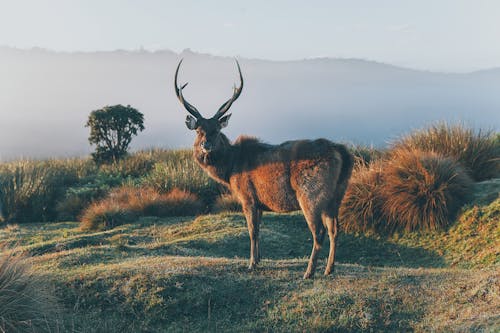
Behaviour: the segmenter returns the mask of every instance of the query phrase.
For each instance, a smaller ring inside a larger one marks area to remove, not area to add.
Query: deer
[[[254,270],[260,261],[259,234],[263,211],[271,211],[281,213],[301,210],[312,235],[313,245],[304,279],[312,278],[316,269],[317,257],[327,232],[330,242],[329,254],[324,274],[329,275],[334,272],[335,256],[339,224],[339,208],[345,193],[353,168],[354,158],[345,145],[334,143],[326,139],[288,141],[275,145],[264,143],[253,137],[239,136],[233,144],[221,130],[227,126],[231,115],[228,111],[241,94],[244,83],[239,61],[236,61],[240,82],[239,87],[234,86],[232,97],[222,104],[213,117],[204,118],[197,109],[184,98],[183,90],[189,84],[178,85],[178,75],[183,59],[181,59],[176,68],[174,82],[176,96],[188,113],[185,122],[188,129],[196,131],[193,153],[195,161],[209,176],[229,189],[241,204],[246,221],[250,240],[250,249],[249,270]]]

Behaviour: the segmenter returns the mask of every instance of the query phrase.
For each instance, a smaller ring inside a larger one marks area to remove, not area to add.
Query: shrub
[[[409,134],[393,144],[394,148],[399,149],[404,148],[410,150],[418,150],[435,152],[448,157],[452,157],[463,164],[474,180],[480,181],[500,176],[500,143],[497,138],[498,134],[490,131],[476,131],[461,125],[448,125],[444,123],[439,123],[428,128]]]
[[[129,223],[134,221],[137,217],[132,211],[123,205],[117,203],[110,200],[92,203],[83,213],[81,220],[81,226],[82,230],[99,230],[112,228],[118,225]]]
[[[341,228],[346,231],[380,231],[386,227],[381,210],[383,202],[380,194],[382,182],[383,162],[374,162],[368,165],[358,164],[352,175],[339,212]]]
[[[162,194],[151,188],[139,188],[124,186],[110,192],[108,196],[102,200],[94,203],[84,211],[81,221],[83,230],[91,230],[111,228],[117,225],[131,222],[139,216],[187,216],[199,214],[203,209],[203,205],[196,195],[179,189],[174,189],[167,193]]]
[[[182,151],[167,158],[162,162],[156,163],[152,171],[143,179],[143,186],[151,187],[162,193],[166,193],[175,188],[190,192],[195,194],[204,201],[206,205],[211,205],[224,189],[206,174],[195,162],[190,152],[186,151]]]
[[[66,189],[65,196],[59,200],[56,206],[57,216],[59,220],[73,220],[77,218],[85,208],[89,206],[94,201],[100,199],[109,193],[111,189],[117,187],[123,183],[124,179],[119,175],[112,174],[99,171],[95,174],[89,177],[82,179],[79,184],[77,184]]]
[[[236,197],[231,194],[223,194],[217,198],[213,206],[213,212],[219,213],[220,212],[241,212],[242,210],[241,204]]]
[[[49,332],[56,331],[58,309],[56,300],[51,295],[45,282],[39,277],[31,273],[24,262],[24,258],[18,255],[14,255],[4,249],[0,249],[3,252],[0,256],[0,332]]]
[[[143,215],[160,216],[185,216],[198,215],[203,211],[204,207],[203,203],[198,198],[195,194],[185,191],[177,189],[174,189],[167,193],[159,195],[155,199],[145,203],[142,209]]]
[[[48,161],[22,161],[7,163],[0,165],[0,205],[2,208],[2,213],[5,220],[19,222],[48,221],[55,220],[57,215],[55,208],[56,202],[62,198],[67,187],[78,182],[79,178],[84,176],[93,169],[86,161],[80,160],[50,160]]]
[[[430,152],[424,152],[417,150],[409,151],[405,149],[392,151],[391,159],[384,163],[383,170],[383,182],[380,188],[380,195],[383,202],[382,207],[382,212],[388,222],[391,229],[404,229],[408,231],[419,229],[436,229],[445,227],[454,220],[461,206],[468,200],[472,190],[472,181],[464,170],[455,160]]]

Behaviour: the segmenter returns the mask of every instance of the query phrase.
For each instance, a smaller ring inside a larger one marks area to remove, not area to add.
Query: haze
[[[180,80],[191,82],[185,92],[186,97],[206,115],[210,115],[230,96],[232,86],[237,78],[233,57],[239,57],[246,82],[242,96],[232,107],[233,116],[226,132],[233,140],[240,134],[254,135],[271,144],[290,139],[324,137],[332,140],[377,145],[385,145],[399,135],[437,121],[463,122],[474,127],[498,130],[500,123],[500,42],[499,1],[432,1],[404,2],[392,0],[375,1],[233,1],[85,0],[32,0],[0,1],[0,158],[78,156],[87,154],[92,150],[87,141],[88,131],[84,126],[89,112],[107,105],[130,104],[145,114],[147,128],[133,142],[133,149],[157,147],[189,147],[194,135],[184,127],[185,112],[175,98],[172,85],[173,72],[178,61],[185,58]]]
[[[191,83],[185,90],[185,97],[206,116],[211,116],[225,100],[231,96],[233,83],[238,82],[236,66],[232,58],[199,54],[188,51],[178,54],[169,51],[153,52],[138,52],[58,53],[42,50],[26,51],[0,47],[0,112],[2,119],[0,126],[0,150],[3,159],[23,157],[79,156],[89,153],[88,130],[84,125],[90,111],[106,105],[129,104],[144,113],[146,130],[133,141],[133,149],[157,147],[179,148],[191,146],[194,134],[183,125],[186,113],[175,97],[173,86],[174,71],[179,59],[184,58],[179,81]],[[465,74],[445,74],[409,70],[383,64],[358,60],[320,59],[285,62],[240,59],[246,85],[241,96],[231,109],[233,116],[225,133],[234,140],[240,133],[254,135],[271,144],[290,139],[323,137],[336,141],[382,145],[401,134],[439,120],[464,122],[478,128],[498,129],[500,122],[500,69]]]

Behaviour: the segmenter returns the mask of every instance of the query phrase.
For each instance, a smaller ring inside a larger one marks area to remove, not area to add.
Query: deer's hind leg
[[[312,209],[306,205],[301,204],[301,207],[310,230],[313,238],[313,245],[312,250],[307,269],[303,277],[304,279],[308,279],[313,277],[315,272],[317,261],[318,255],[322,245],[324,238],[325,232],[325,228],[322,222],[321,215],[316,210]]]
[[[327,229],[329,237],[330,243],[329,255],[328,257],[327,264],[325,270],[324,275],[330,275],[334,271],[335,257],[336,248],[338,232],[338,212],[333,214],[325,213],[322,214],[323,222]]]

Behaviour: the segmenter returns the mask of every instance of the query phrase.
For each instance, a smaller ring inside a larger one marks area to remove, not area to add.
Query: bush
[[[231,194],[223,194],[217,198],[213,206],[213,212],[217,213],[224,212],[242,212],[242,208],[241,204],[236,197]]]
[[[497,138],[499,134],[489,131],[476,131],[461,125],[448,125],[444,123],[431,126],[426,129],[417,131],[406,136],[393,144],[393,148],[397,149],[418,150],[435,152],[441,155],[454,158],[464,166],[475,181],[480,181],[500,176],[500,143]]]
[[[453,159],[443,157],[435,153],[418,151],[420,150],[409,151],[405,149],[392,151],[391,159],[383,165],[383,182],[380,188],[380,195],[383,202],[382,211],[391,229],[404,229],[408,231],[420,229],[437,229],[446,227],[455,219],[462,205],[466,203],[472,192],[472,181],[463,168]]]
[[[56,219],[57,213],[55,208],[56,202],[63,197],[67,187],[78,182],[79,178],[92,171],[92,166],[87,161],[81,160],[50,160],[48,161],[22,161],[7,163],[0,165],[0,205],[2,209],[3,218],[7,221],[20,222],[51,221]]]
[[[354,169],[339,212],[341,228],[346,231],[381,231],[386,227],[381,209],[383,204],[380,192],[380,188],[382,184],[383,162],[374,162],[368,165],[360,164]]]
[[[151,187],[162,193],[167,193],[175,188],[190,192],[195,194],[204,201],[207,206],[210,206],[215,200],[225,189],[208,176],[196,163],[193,158],[191,151],[174,151],[173,153],[162,157],[164,161],[156,163],[153,169],[143,180],[143,185],[147,187]]]
[[[202,212],[204,206],[195,194],[177,189],[174,189],[167,193],[162,194],[151,188],[139,188],[124,186],[110,192],[106,198],[90,205],[84,212],[81,221],[83,230],[94,230],[111,228],[117,225],[133,222],[138,216],[157,216],[161,217],[170,216],[185,216],[196,215]]]
[[[123,205],[108,200],[106,201],[102,201],[91,204],[83,213],[81,220],[81,230],[98,230],[109,229],[119,225],[133,222],[138,216],[132,211]]]
[[[7,253],[4,249],[0,249],[4,253],[0,255],[0,332],[49,332],[56,331],[58,309],[56,300],[51,295],[46,284],[41,278],[30,273],[27,266],[23,261],[24,258]]]
[[[65,195],[56,205],[57,216],[59,220],[74,220],[79,217],[82,211],[86,208],[94,201],[100,199],[109,193],[111,189],[120,186],[125,180],[119,175],[112,174],[99,171],[95,174],[89,177],[82,179],[80,183],[66,189]]]

